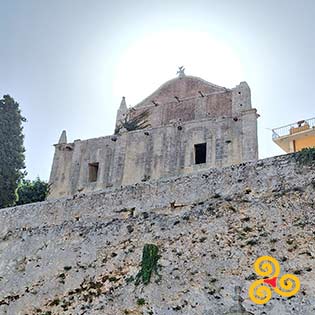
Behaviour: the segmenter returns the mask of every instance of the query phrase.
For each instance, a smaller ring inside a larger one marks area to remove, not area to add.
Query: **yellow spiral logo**
[[[262,256],[255,261],[254,265],[254,269],[257,275],[261,276],[262,277],[269,277],[267,278],[277,277],[280,273],[280,266],[277,260],[274,258],[270,256]]]
[[[300,287],[300,282],[298,277],[292,274],[287,274],[283,275],[279,280],[278,278],[280,271],[280,265],[278,261],[274,258],[270,256],[262,256],[255,261],[254,265],[254,269],[257,275],[266,278],[266,279],[257,280],[252,283],[249,288],[249,296],[252,301],[257,304],[265,304],[271,299],[272,295],[272,289],[278,294],[284,297],[290,297],[294,295],[299,291]]]
[[[269,286],[264,285],[264,284],[263,280],[258,280],[254,282],[253,282],[249,289],[249,296],[252,301],[257,304],[265,304],[270,300],[272,296],[272,292]]]
[[[300,282],[298,277],[292,274],[285,274],[280,278],[278,283],[279,285],[279,287],[275,287],[274,290],[276,293],[282,296],[286,297],[290,297],[298,293],[298,292],[300,288]]]

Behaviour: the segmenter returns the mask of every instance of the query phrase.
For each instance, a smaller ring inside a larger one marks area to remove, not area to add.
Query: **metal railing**
[[[294,134],[298,132],[304,131],[313,128],[315,128],[315,117],[306,120],[302,120],[295,123],[294,123],[284,126],[278,128],[272,129],[272,138],[275,139],[284,136]]]

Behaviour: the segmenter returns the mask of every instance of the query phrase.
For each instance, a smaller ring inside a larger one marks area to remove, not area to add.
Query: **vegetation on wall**
[[[159,252],[159,250],[157,246],[153,244],[145,244],[143,248],[142,260],[141,265],[141,269],[136,276],[136,279],[135,283],[137,286],[141,282],[145,285],[147,285],[150,281],[153,271],[160,277],[160,276],[157,271],[158,265],[158,261],[160,257]]]
[[[49,192],[49,185],[47,182],[40,180],[40,178],[35,179],[37,180],[22,180],[19,185],[17,191],[17,198],[16,205],[21,205],[35,202],[44,201],[46,198]]]
[[[15,204],[16,198],[16,190],[20,181],[26,173],[22,171],[25,167],[24,161],[25,159],[24,154],[25,150],[23,144],[24,139],[22,123],[27,120],[22,116],[18,103],[13,98],[8,95],[4,95],[0,102],[0,208],[7,207]]]
[[[296,161],[300,164],[306,165],[315,164],[315,149],[314,147],[312,148],[305,148],[300,151],[296,153],[295,152],[295,157]]]
[[[119,123],[121,123],[120,126],[116,127],[115,131],[115,135],[119,133],[121,129],[125,128],[128,131],[143,129],[151,126],[150,125],[148,122],[148,118],[147,120],[149,114],[149,110],[146,110],[144,111],[138,115],[132,118],[131,119],[127,114],[124,120]]]

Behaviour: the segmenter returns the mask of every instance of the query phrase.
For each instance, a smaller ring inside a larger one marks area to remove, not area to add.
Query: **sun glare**
[[[212,83],[228,87],[233,87],[244,79],[242,66],[239,58],[235,52],[225,43],[207,33],[198,32],[170,31],[166,32],[154,33],[142,38],[126,49],[119,57],[114,77],[113,93],[115,98],[126,96],[128,105],[134,105],[150,94],[161,84],[167,80],[176,76],[177,66],[185,65],[187,75],[192,75],[204,78]]]

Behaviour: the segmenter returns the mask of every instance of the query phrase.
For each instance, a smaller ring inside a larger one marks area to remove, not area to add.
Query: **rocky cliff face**
[[[221,169],[214,169],[192,175],[149,182],[90,194],[14,208],[0,210],[0,314],[15,315],[97,314],[108,315],[173,315],[177,314],[202,315],[227,314],[315,314],[315,165],[296,162],[295,156],[287,155]],[[248,297],[248,288],[256,278],[253,268],[254,261],[261,255],[271,255],[281,263],[281,273],[293,273],[301,279],[301,289],[295,297],[285,298],[274,293],[272,299],[265,305],[255,305]],[[150,281],[145,285],[141,276],[136,286],[136,277],[141,269],[142,253],[145,244],[154,244],[158,250]]]

